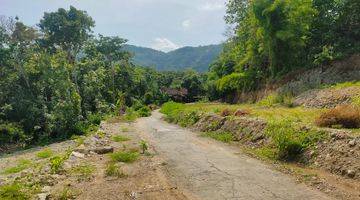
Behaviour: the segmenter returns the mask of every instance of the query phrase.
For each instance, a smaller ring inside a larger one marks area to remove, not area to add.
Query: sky
[[[96,26],[93,30],[95,34],[101,34],[107,36],[118,36],[128,39],[130,44],[152,48],[167,52],[185,46],[194,46],[214,44],[220,43],[224,41],[225,23],[223,17],[225,13],[225,4],[226,0],[0,0],[0,15],[11,17],[17,16],[27,25],[34,26],[39,22],[42,17],[44,12],[51,12],[56,11],[59,7],[69,9],[70,4],[80,10],[84,10],[95,20]]]

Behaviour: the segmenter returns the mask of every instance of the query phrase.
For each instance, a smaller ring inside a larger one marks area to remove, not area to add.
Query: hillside
[[[188,68],[191,68],[199,72],[204,72],[208,70],[209,65],[220,53],[222,49],[222,45],[221,44],[217,45],[213,45],[194,47],[184,47],[167,53],[159,51],[149,48],[141,47],[130,45],[125,45],[124,49],[129,51],[134,54],[133,61],[138,65],[155,67],[157,70],[166,71],[172,70],[175,71],[181,71]]]

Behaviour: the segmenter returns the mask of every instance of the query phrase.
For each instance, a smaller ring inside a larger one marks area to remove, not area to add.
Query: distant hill
[[[141,47],[130,45],[125,45],[124,49],[134,54],[133,62],[139,65],[145,66],[154,67],[158,70],[163,71],[179,71],[191,68],[199,72],[204,72],[208,71],[209,66],[212,62],[218,56],[222,50],[222,45],[220,44],[218,45],[211,45],[195,47],[184,47],[167,53],[149,48]]]

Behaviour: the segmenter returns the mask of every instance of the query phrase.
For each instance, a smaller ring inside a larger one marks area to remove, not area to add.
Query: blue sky
[[[38,23],[44,12],[54,11],[61,7],[69,9],[70,4],[81,10],[86,10],[91,17],[95,20],[96,26],[93,31],[110,37],[116,35],[128,39],[130,44],[149,47],[164,51],[169,51],[184,46],[195,46],[212,44],[216,44],[224,41],[225,23],[223,19],[225,12],[225,4],[226,0],[0,0],[0,15],[11,16],[17,16],[28,25],[34,25]]]

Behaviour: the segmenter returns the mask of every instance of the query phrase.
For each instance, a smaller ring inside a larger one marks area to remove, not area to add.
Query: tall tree
[[[40,30],[44,33],[44,37],[41,41],[43,45],[47,47],[54,48],[60,47],[67,52],[68,59],[70,62],[74,62],[74,60],[81,48],[84,43],[90,36],[91,28],[95,26],[95,23],[89,15],[84,11],[79,10],[72,6],[71,5],[69,10],[66,10],[60,7],[57,12],[45,13],[39,24]]]

